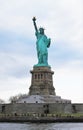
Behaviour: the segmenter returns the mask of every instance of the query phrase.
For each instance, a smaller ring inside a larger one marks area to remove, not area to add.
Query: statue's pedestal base
[[[71,101],[66,99],[62,99],[60,96],[48,95],[28,95],[18,100],[17,103],[71,103]]]
[[[55,88],[53,86],[53,78],[52,78],[54,73],[55,72],[51,71],[51,68],[46,66],[40,66],[38,67],[34,67],[32,71],[30,71],[32,75],[31,84],[30,88],[29,89],[29,95],[55,95]]]
[[[66,99],[62,99],[60,96],[56,96],[54,87],[53,86],[53,76],[54,72],[50,70],[52,69],[51,68],[46,66],[42,66],[37,67],[34,67],[32,71],[30,71],[32,75],[31,81],[31,85],[29,89],[29,95],[26,96],[18,100],[17,103],[71,103],[71,101]]]

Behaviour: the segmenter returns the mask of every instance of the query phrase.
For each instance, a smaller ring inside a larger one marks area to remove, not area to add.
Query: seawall
[[[83,104],[77,104],[73,103],[75,104],[66,103],[62,104],[63,103],[52,103],[48,104],[42,103],[13,103],[14,104],[10,103],[12,104],[0,104],[0,122],[33,122],[31,123],[35,122],[39,122],[43,123],[48,122],[46,123],[53,122],[83,122]]]

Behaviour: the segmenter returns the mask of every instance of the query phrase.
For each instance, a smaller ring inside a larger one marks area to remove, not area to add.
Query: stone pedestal
[[[54,72],[50,70],[52,69],[50,67],[46,67],[42,66],[44,67],[34,67],[32,71],[30,71],[32,75],[31,81],[31,85],[29,89],[29,95],[55,95],[55,90],[53,86],[53,76]]]
[[[49,67],[42,66],[42,67],[39,66],[38,68],[37,66],[32,68],[34,69],[33,70],[29,72],[31,72],[31,77],[32,75],[31,80],[31,85],[29,89],[29,93],[30,94],[26,95],[18,100],[17,103],[55,103],[53,104],[58,103],[71,103],[71,101],[66,99],[62,99],[61,97],[56,95],[54,86],[53,85],[53,76],[54,72],[50,70],[52,69]]]

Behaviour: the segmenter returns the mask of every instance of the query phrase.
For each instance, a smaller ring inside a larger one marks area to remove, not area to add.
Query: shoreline
[[[76,117],[59,117],[61,118],[53,117],[4,117],[6,118],[2,117],[0,118],[0,122],[11,122],[15,123],[13,122],[18,123],[26,122],[33,123],[54,123],[58,122],[59,123],[64,122],[62,123],[69,122],[76,123],[74,122],[78,123],[76,122],[80,123],[78,122],[83,122],[83,117],[78,117],[80,118]]]

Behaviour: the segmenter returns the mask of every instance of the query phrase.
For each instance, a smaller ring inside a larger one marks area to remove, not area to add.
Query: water
[[[83,130],[83,123],[51,123],[43,124],[45,123],[38,124],[32,123],[34,124],[30,123],[0,123],[0,130]]]

